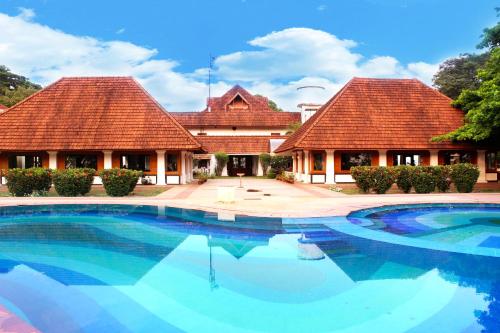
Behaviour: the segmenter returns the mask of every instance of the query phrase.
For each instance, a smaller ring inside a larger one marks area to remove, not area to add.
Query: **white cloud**
[[[126,29],[122,27],[123,28],[118,29],[116,32],[116,34],[123,34],[126,30]]]
[[[323,4],[324,5],[319,5],[317,8],[318,11],[323,11],[327,9],[327,6]]]
[[[353,76],[388,77],[417,77],[428,83],[438,66],[416,61],[405,66],[392,56],[378,56],[367,59],[352,50],[358,45],[353,40],[341,39],[327,32],[305,28],[290,28],[266,34],[248,42],[255,50],[235,52],[217,57],[214,64],[214,73],[217,81],[212,88],[213,96],[221,95],[235,83],[240,83],[254,93],[262,94],[274,100],[282,107],[294,111],[299,102],[325,102]],[[182,73],[177,70],[178,62],[170,59],[160,58],[157,50],[122,41],[103,41],[92,37],[72,35],[32,21],[36,14],[31,9],[21,9],[19,16],[0,15],[0,63],[44,85],[66,76],[115,75],[131,75],[137,78],[153,96],[169,110],[178,111],[200,110],[205,106],[207,93],[207,68],[200,68],[188,73]],[[305,85],[322,85],[326,90],[310,89],[297,91],[297,87]]]

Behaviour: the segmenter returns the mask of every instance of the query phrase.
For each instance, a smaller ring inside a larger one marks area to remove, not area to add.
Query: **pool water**
[[[381,225],[391,210],[371,212],[376,231],[363,225],[369,222],[368,212],[346,218],[286,219],[237,216],[235,222],[218,221],[216,213],[149,206],[99,205],[61,205],[57,206],[21,206],[0,208],[0,304],[7,311],[40,332],[378,332],[500,332],[500,256],[439,250],[371,237],[371,233],[391,235],[408,239],[418,234],[415,224],[405,232],[390,233],[397,227]],[[500,206],[466,206],[453,208],[441,206],[427,207],[426,216],[403,211],[421,224],[440,230],[456,223],[454,219],[444,216],[475,214],[474,225],[488,227],[488,233],[495,233]],[[0,328],[9,324],[0,320]],[[466,225],[463,219],[457,218],[461,225]]]

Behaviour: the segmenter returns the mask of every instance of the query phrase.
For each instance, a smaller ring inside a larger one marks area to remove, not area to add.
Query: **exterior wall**
[[[65,160],[67,155],[75,155],[73,154],[82,155],[86,155],[84,154],[92,155],[96,155],[97,157],[97,171],[103,170],[104,168],[104,154],[100,151],[58,151],[57,156],[57,169],[65,169]]]
[[[249,129],[245,128],[233,130],[232,128],[221,128],[211,129],[213,128],[205,129],[196,129],[198,128],[192,129],[188,129],[192,135],[196,136],[200,133],[206,133],[207,136],[265,136],[269,136],[273,133],[280,133],[283,137],[287,131],[285,128],[267,129]]]
[[[135,154],[140,155],[149,155],[150,157],[150,171],[144,172],[144,175],[151,176],[156,176],[157,172],[157,157],[155,152],[151,151],[144,152],[130,151],[113,151],[112,156],[112,167],[115,168],[120,168],[121,164],[120,160],[122,155],[128,154],[133,155]]]

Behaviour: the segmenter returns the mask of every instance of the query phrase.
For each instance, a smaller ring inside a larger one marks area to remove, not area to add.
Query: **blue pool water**
[[[220,222],[213,213],[151,206],[97,205],[62,205],[58,206],[21,206],[0,208],[0,305],[42,332],[395,332],[500,332],[500,257],[497,252],[500,205],[466,205],[450,207],[445,205],[388,207],[354,213],[345,218],[291,219],[261,218],[238,216],[235,222]],[[455,234],[468,228],[467,237]]]

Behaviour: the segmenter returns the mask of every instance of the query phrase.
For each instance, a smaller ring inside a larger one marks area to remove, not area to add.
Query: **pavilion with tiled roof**
[[[487,159],[494,158],[494,152],[490,152],[486,149],[478,149],[477,145],[465,143],[443,142],[431,142],[432,137],[447,133],[461,126],[464,121],[464,112],[451,106],[451,99],[415,79],[375,79],[355,78],[350,81],[278,148],[275,152],[292,154],[294,163],[293,170],[297,179],[307,182],[322,183],[351,182],[350,167],[358,165],[388,166],[395,165],[433,165],[463,162],[477,163],[481,171],[480,181],[496,180],[496,170],[487,170]]]
[[[115,167],[130,168],[142,170],[155,183],[160,185],[186,183],[192,179],[192,153],[202,151],[200,143],[167,112],[131,77],[86,77],[84,78],[62,78],[19,103],[0,115],[0,169],[19,167],[41,166],[56,169],[75,167],[92,167],[98,170]]]
[[[235,175],[240,172],[249,175],[262,175],[262,171],[258,157],[260,153],[271,153],[273,147],[277,146],[286,139],[288,127],[294,123],[300,122],[301,118],[300,112],[274,111],[269,105],[269,101],[265,96],[253,95],[240,86],[236,85],[220,97],[210,97],[206,108],[199,112],[177,112],[171,114],[200,141],[209,154],[194,156],[202,168],[209,169],[213,172],[216,163],[213,153],[218,152],[225,152],[231,155],[227,167],[223,174]]]

